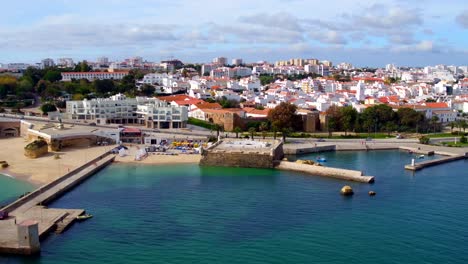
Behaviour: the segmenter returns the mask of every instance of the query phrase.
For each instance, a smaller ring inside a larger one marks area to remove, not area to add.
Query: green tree
[[[86,61],[81,61],[83,62],[80,62],[75,66],[74,71],[77,72],[88,72],[92,70],[91,66],[88,65]]]
[[[62,79],[61,72],[56,70],[50,69],[49,68],[42,79],[51,82],[56,82],[61,80]]]
[[[115,85],[113,81],[114,80],[107,79],[103,79],[105,80],[96,80],[93,82],[93,86],[94,90],[97,94],[104,95],[105,95],[115,90]]]
[[[53,112],[57,110],[54,104],[50,103],[46,103],[40,106],[42,107],[40,108],[43,113],[43,114],[47,114],[49,112]]]
[[[415,129],[416,134],[421,123],[425,118],[423,113],[418,112],[411,108],[399,108],[397,112],[397,117],[400,128],[400,130],[401,130],[405,131],[415,127]]]
[[[250,127],[248,131],[249,131],[251,138],[251,140],[254,140],[254,135],[256,131],[257,130],[253,127]]]
[[[275,136],[276,139],[276,131],[280,130],[282,131],[285,129],[293,130],[293,122],[294,118],[297,108],[295,105],[289,103],[283,102],[282,102],[272,110],[268,113],[268,118],[274,128]],[[283,140],[285,140],[285,134],[283,134]]]
[[[236,135],[236,138],[238,138],[239,133],[243,131],[242,130],[240,127],[236,126],[233,131]]]
[[[433,131],[435,134],[436,130],[436,129],[439,119],[438,117],[434,115],[430,120],[430,124],[431,124],[433,128]]]
[[[347,131],[350,131],[354,129],[354,125],[355,125],[358,114],[356,110],[351,106],[347,106],[339,109],[341,118],[340,120],[341,126],[345,133],[345,137],[347,135]]]
[[[140,89],[141,94],[145,96],[149,96],[154,95],[155,91],[155,87],[151,85],[147,84],[144,84]]]
[[[333,131],[337,131],[341,128],[340,123],[341,125],[342,113],[341,108],[335,105],[333,105],[328,108],[326,112],[327,118],[327,130],[329,134],[329,138],[330,136],[331,138]]]
[[[456,124],[455,122],[450,122],[449,124],[451,129],[451,133],[453,133],[453,130]]]
[[[264,138],[265,140],[266,135],[266,131],[268,131],[269,127],[268,123],[266,122],[262,122],[259,127],[259,129],[262,133],[263,140]]]

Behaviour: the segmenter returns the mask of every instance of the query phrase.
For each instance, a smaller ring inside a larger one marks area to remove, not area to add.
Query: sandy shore
[[[30,182],[36,185],[41,185],[49,182],[65,174],[69,171],[74,169],[86,162],[101,155],[112,148],[111,146],[101,147],[79,148],[68,148],[58,152],[52,152],[45,156],[35,159],[31,159],[24,156],[24,148],[28,143],[24,138],[9,138],[7,139],[0,139],[0,160],[4,160],[8,162],[9,166],[7,169],[0,169],[0,173],[7,174],[16,178]],[[54,156],[56,153],[60,155],[60,159],[55,159]]]
[[[157,153],[149,153],[148,157],[140,161],[135,161],[135,155],[138,149],[136,146],[130,146],[127,152],[127,156],[123,157],[117,156],[115,162],[131,163],[140,164],[153,164],[157,165],[168,164],[183,164],[194,163],[198,164],[200,160],[201,156],[197,154],[189,154],[167,155],[157,155]],[[141,147],[143,146],[138,146]]]
[[[61,176],[87,162],[101,155],[116,146],[98,146],[86,148],[66,148],[59,152],[54,152],[50,153],[46,156],[35,159],[31,159],[24,156],[24,148],[28,142],[22,138],[11,138],[7,139],[0,139],[0,160],[6,160],[10,166],[6,169],[0,169],[0,173],[11,176],[18,179],[27,181],[35,185],[42,185],[51,181]],[[147,164],[171,164],[194,163],[198,163],[200,159],[200,155],[182,154],[176,156],[156,155],[150,155],[145,159],[141,161],[135,161],[134,157],[137,150],[137,146],[130,146],[126,157],[116,157],[116,162]],[[60,159],[55,159],[54,156],[57,153],[60,155]]]

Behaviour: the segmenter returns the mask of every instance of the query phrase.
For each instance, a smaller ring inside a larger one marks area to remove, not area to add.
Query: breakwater
[[[48,233],[57,228],[59,232],[64,230],[75,221],[76,217],[84,212],[84,209],[52,209],[45,206],[88,178],[101,169],[108,165],[114,160],[115,156],[106,153],[98,157],[57,179],[41,187],[29,194],[21,198],[1,209],[2,213],[8,213],[9,217],[5,220],[0,221],[0,253],[21,254],[27,255],[34,254],[40,251],[40,239],[43,239]]]
[[[405,169],[415,171],[420,170],[424,168],[441,164],[454,161],[468,158],[468,153],[464,154],[466,155],[460,155],[445,157],[437,159],[425,161],[422,162],[405,165]]]
[[[313,165],[296,163],[298,162],[281,161],[278,166],[276,166],[277,169],[294,171],[303,172],[308,174],[321,176],[334,178],[343,180],[360,182],[365,183],[374,183],[374,176],[364,176],[362,171],[344,169]]]

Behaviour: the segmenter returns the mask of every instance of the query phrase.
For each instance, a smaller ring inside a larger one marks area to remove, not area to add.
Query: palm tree
[[[440,119],[436,116],[432,116],[431,120],[430,121],[433,126],[433,131],[435,134],[436,129],[436,125],[439,120]]]
[[[268,123],[266,122],[262,122],[259,127],[259,130],[262,131],[262,136],[264,140],[266,136],[266,132],[268,129]]]
[[[242,130],[240,127],[235,127],[233,131],[234,132],[236,133],[236,138],[238,138],[238,134],[243,131]]]
[[[251,138],[253,141],[254,139],[254,134],[256,131],[257,130],[253,127],[251,127],[247,130],[250,132]]]
[[[453,121],[449,123],[451,129],[451,133],[453,133],[453,130],[456,124],[455,125],[455,121],[454,123]]]

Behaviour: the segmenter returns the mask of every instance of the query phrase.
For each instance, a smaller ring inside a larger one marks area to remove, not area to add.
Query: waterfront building
[[[137,110],[136,112],[139,125],[143,125],[148,128],[164,129],[181,128],[185,128],[187,124],[188,118],[188,108],[184,106],[175,106],[159,100],[158,99],[148,100],[145,104],[137,105]]]
[[[125,95],[118,94],[107,98],[101,98],[89,100],[75,101],[68,101],[66,107],[66,119],[94,122],[97,124],[107,124],[111,123],[120,124],[139,124],[154,128],[178,128],[185,127],[188,119],[187,108],[185,107],[174,106],[155,98],[140,97],[134,98],[126,98]]]
[[[62,77],[62,81],[70,81],[73,79],[86,79],[90,81],[99,80],[110,79],[119,80],[126,76],[130,72],[126,71],[116,71],[114,72],[65,72],[61,73]]]

